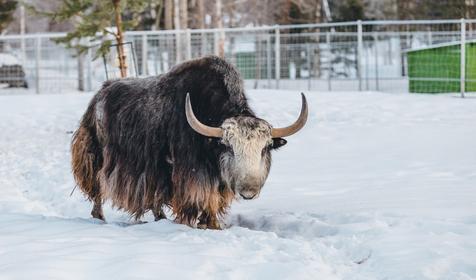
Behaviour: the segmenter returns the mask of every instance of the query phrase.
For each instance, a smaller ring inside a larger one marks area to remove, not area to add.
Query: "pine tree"
[[[17,5],[18,1],[12,0],[0,0],[0,35],[8,25],[13,19],[13,13],[15,12]]]
[[[28,8],[36,13],[47,16],[59,22],[71,20],[75,23],[74,29],[66,34],[66,36],[57,40],[60,43],[64,43],[67,47],[77,49],[80,55],[89,48],[89,44],[85,44],[85,39],[91,42],[98,41],[102,42],[95,57],[107,54],[109,52],[114,40],[117,50],[121,77],[127,77],[126,55],[123,47],[124,41],[123,31],[132,28],[138,24],[138,16],[147,6],[150,0],[62,0],[59,8],[55,11],[39,11],[31,6]],[[123,16],[126,12],[128,16],[127,20]],[[111,34],[114,39],[110,40]]]

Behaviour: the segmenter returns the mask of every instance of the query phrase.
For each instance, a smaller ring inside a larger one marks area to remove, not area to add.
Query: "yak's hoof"
[[[103,221],[105,221],[105,217],[103,213],[95,212],[97,211],[92,211],[91,214],[93,218],[99,219]]]
[[[203,229],[203,230],[207,229],[207,224],[203,224],[199,223],[198,225],[197,223],[197,228],[199,229]]]
[[[164,215],[159,215],[155,216],[154,214],[154,219],[155,221],[159,221],[165,219],[166,219],[168,218]]]
[[[219,223],[217,221],[216,223],[212,223],[207,225],[208,230],[209,229],[216,230],[222,230],[222,229]]]
[[[218,221],[216,221],[214,222],[202,223],[198,223],[197,226],[197,228],[202,229],[221,230],[222,229]]]

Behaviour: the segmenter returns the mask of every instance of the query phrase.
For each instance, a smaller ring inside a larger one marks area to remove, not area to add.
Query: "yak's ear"
[[[285,145],[288,142],[285,139],[281,138],[274,138],[272,139],[273,141],[272,148],[275,149],[277,149]]]

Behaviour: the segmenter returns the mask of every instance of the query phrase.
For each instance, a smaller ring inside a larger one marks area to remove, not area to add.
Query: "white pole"
[[[148,70],[147,66],[148,62],[148,45],[147,34],[143,34],[142,37],[142,47],[141,51],[142,57],[142,73],[140,73],[144,76],[148,75],[147,70]]]
[[[312,84],[311,77],[311,70],[312,65],[311,60],[311,50],[309,42],[307,45],[306,43],[307,58],[308,76],[308,89],[310,92],[311,88],[311,82]]]
[[[375,74],[376,90],[379,91],[379,65],[378,54],[379,56],[378,49],[378,36],[375,32],[374,34],[374,38],[375,44],[374,43],[375,51]]]
[[[359,90],[362,91],[362,66],[363,46],[363,38],[362,21],[358,19],[357,24],[357,29],[358,35],[357,33],[358,38],[357,61],[357,72],[359,83]]]
[[[190,29],[186,29],[186,59],[189,60],[191,59],[192,53],[191,55],[192,50],[191,43],[191,34]]]
[[[328,75],[327,79],[328,85],[328,91],[332,91],[331,77],[332,75],[332,53],[331,38],[331,34],[328,32],[326,32],[326,42],[328,50]]]
[[[465,96],[465,87],[466,57],[466,53],[465,49],[466,43],[466,27],[465,18],[461,19],[461,44],[460,49],[461,47],[460,56],[461,67],[460,70],[460,87],[461,97],[464,98]]]
[[[270,35],[267,35],[267,56],[267,74],[268,84],[268,88],[271,88],[272,70],[271,67],[271,44]]]
[[[92,55],[92,51],[90,46],[89,45],[87,52],[87,87],[87,91],[92,91],[92,59],[93,59]]]
[[[280,31],[278,26],[276,26],[275,31],[275,74],[276,84],[276,88],[279,89],[280,75],[280,56],[281,58],[280,51]]]
[[[39,94],[40,92],[40,69],[41,51],[41,37],[37,37],[36,40],[36,47],[35,66],[35,81],[36,93]]]
[[[25,36],[25,9],[23,5],[21,5],[20,8],[20,25],[21,43],[21,53],[22,65],[25,65],[26,63],[26,48],[24,34]]]
[[[220,41],[219,36],[219,32],[220,31],[216,30],[214,32],[214,53],[216,56],[220,56],[220,45],[219,47],[220,42],[218,41]]]

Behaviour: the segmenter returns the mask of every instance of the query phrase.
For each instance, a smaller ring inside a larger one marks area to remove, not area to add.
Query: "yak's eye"
[[[232,155],[234,156],[234,151],[232,147],[228,146],[226,146],[226,151]]]

